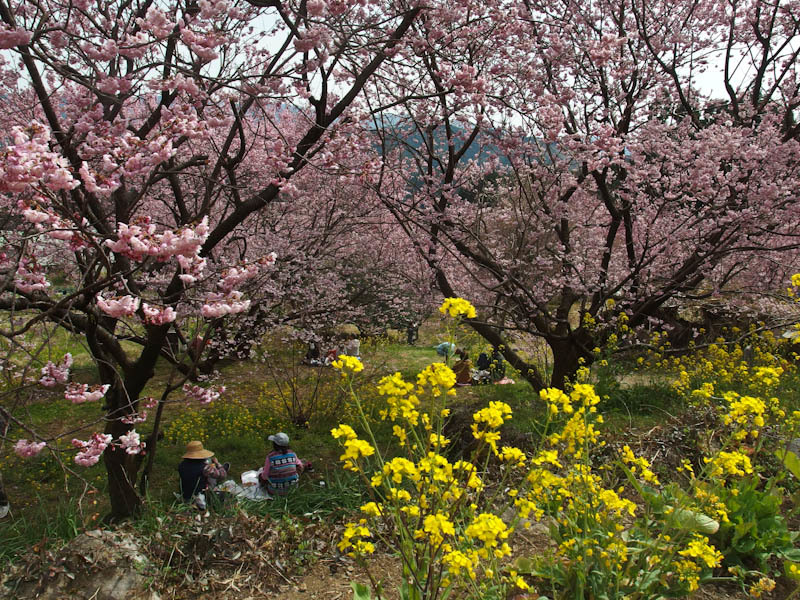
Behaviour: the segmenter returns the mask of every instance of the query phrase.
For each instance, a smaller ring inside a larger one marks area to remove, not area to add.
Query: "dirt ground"
[[[341,525],[320,520],[290,525],[240,513],[234,517],[219,517],[188,514],[144,537],[128,526],[112,531],[98,530],[87,532],[60,549],[32,551],[0,575],[0,598],[51,600],[77,599],[108,600],[249,600],[349,600],[354,597],[351,582],[368,584],[368,577],[355,561],[339,553],[335,546],[341,534]],[[398,600],[402,571],[399,558],[385,548],[370,558],[372,574],[382,582],[385,600]],[[535,556],[552,543],[543,524],[535,524],[529,529],[519,529],[512,544],[518,556]],[[695,600],[744,600],[750,597],[736,587],[706,585],[691,597]],[[777,589],[764,597],[770,600],[784,600],[792,591],[780,580]],[[536,600],[538,593],[515,595],[512,600]]]

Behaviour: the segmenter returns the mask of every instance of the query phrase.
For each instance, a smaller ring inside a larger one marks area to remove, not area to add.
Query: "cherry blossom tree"
[[[665,302],[727,293],[770,292],[783,288],[788,269],[796,268],[798,237],[800,62],[798,4],[790,1],[602,0],[590,2],[525,0],[505,6],[502,17],[493,4],[474,6],[468,28],[431,28],[424,19],[413,24],[413,54],[389,62],[396,79],[414,91],[414,101],[394,101],[397,89],[378,79],[369,97],[386,108],[385,126],[379,127],[386,170],[407,174],[412,194],[382,190],[383,197],[436,274],[437,285],[444,295],[471,297],[484,307],[470,324],[491,343],[506,346],[505,355],[535,386],[561,385],[617,331],[667,321]],[[551,376],[529,358],[536,338],[547,344],[555,357]]]
[[[5,367],[17,375],[17,389],[36,384],[63,388],[67,400],[80,403],[104,399],[105,430],[74,441],[76,463],[88,466],[103,458],[108,474],[113,518],[135,514],[142,503],[134,485],[144,451],[151,462],[157,437],[143,441],[134,426],[145,418],[143,391],[160,359],[174,364],[179,375],[169,381],[157,406],[156,431],[165,398],[177,389],[204,402],[218,392],[187,383],[207,342],[225,328],[225,321],[251,310],[246,283],[274,271],[277,249],[257,244],[244,254],[239,251],[262,210],[297,193],[293,181],[310,168],[335,169],[336,152],[346,152],[349,127],[363,119],[356,100],[387,57],[395,52],[423,7],[403,2],[232,0],[149,1],[15,0],[0,5],[0,81],[7,138],[0,157],[2,211],[8,219],[0,263],[0,306],[5,315],[2,332],[10,348],[41,323],[49,323],[83,336],[100,375],[99,386],[71,383],[69,357],[53,356],[34,377],[31,367],[43,352],[28,354],[27,369],[19,353],[9,352]],[[4,414],[29,435],[14,445],[19,455],[35,455],[54,440],[40,436],[4,407]]]

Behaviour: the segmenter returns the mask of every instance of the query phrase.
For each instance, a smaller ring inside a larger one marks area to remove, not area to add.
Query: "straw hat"
[[[204,449],[201,441],[190,441],[186,447],[186,452],[181,458],[196,459],[203,459],[212,457],[215,454],[211,451]]]

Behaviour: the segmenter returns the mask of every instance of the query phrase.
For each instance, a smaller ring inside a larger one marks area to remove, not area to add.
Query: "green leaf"
[[[780,460],[781,460],[786,467],[796,478],[800,479],[800,457],[791,450],[785,449],[787,450],[777,450],[774,455]]]
[[[416,600],[419,598],[419,594],[417,590],[408,583],[408,581],[404,581],[401,585],[400,592],[401,600]]]
[[[371,600],[371,595],[369,587],[363,584],[356,582],[351,582],[351,586],[354,593],[353,600]]]
[[[676,526],[687,531],[696,531],[708,534],[716,533],[720,527],[719,522],[701,513],[687,509],[678,508],[673,511],[672,517]]]
[[[519,573],[526,574],[532,574],[534,566],[533,562],[530,558],[524,557],[519,557],[515,562],[515,568]]]
[[[790,549],[783,550],[779,553],[782,557],[788,560],[796,563],[800,561],[800,549],[794,548],[788,548]]]

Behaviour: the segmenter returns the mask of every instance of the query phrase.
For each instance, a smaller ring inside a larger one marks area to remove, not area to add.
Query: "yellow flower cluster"
[[[511,419],[512,411],[509,405],[503,402],[495,401],[491,401],[488,407],[479,410],[473,415],[473,419],[477,424],[484,423],[490,428],[495,429],[501,427],[505,421]]]
[[[370,554],[374,552],[375,548],[374,544],[370,541],[371,535],[364,519],[357,523],[349,523],[347,524],[341,540],[337,545],[341,553],[350,550],[347,555],[352,556]]]
[[[749,588],[748,592],[751,597],[756,598],[762,598],[764,594],[773,591],[776,586],[776,582],[772,579],[766,576],[761,578]]]
[[[727,425],[735,427],[734,438],[738,440],[743,440],[749,435],[757,437],[761,428],[765,426],[766,422],[764,416],[767,410],[766,403],[760,398],[749,396],[741,396],[734,392],[728,392],[723,395],[729,406],[729,411],[723,415],[723,422]]]
[[[388,419],[392,421],[402,418],[412,426],[417,426],[419,422],[419,399],[417,395],[411,393],[414,389],[414,385],[404,381],[400,372],[392,374],[381,379],[378,386],[378,391],[381,396],[387,396],[386,401],[387,408],[379,410],[379,415],[382,420]]]
[[[426,515],[423,521],[423,527],[415,531],[415,538],[420,539],[427,539],[432,546],[437,547],[443,542],[445,536],[455,536],[455,529],[453,524],[444,513],[438,512],[437,513]]]
[[[628,445],[624,445],[621,451],[621,459],[630,469],[634,475],[638,470],[643,480],[654,485],[659,485],[659,480],[650,469],[650,463],[642,457],[636,457]]]
[[[426,386],[430,386],[430,391],[434,397],[438,397],[444,393],[451,395],[455,394],[454,388],[456,381],[456,375],[448,366],[442,363],[432,363],[419,373],[417,379],[417,394],[423,394]]]
[[[699,583],[701,568],[695,563],[689,560],[675,561],[672,565],[679,580],[685,582],[687,585],[689,592],[695,592],[699,587]]]
[[[345,377],[349,374],[354,374],[363,371],[364,367],[360,359],[354,356],[344,355],[339,355],[337,359],[331,363],[331,366],[336,369],[341,371],[342,376]]]
[[[510,406],[504,402],[492,401],[488,407],[479,410],[473,416],[473,423],[471,427],[473,435],[477,440],[482,441],[489,445],[494,453],[497,454],[497,443],[502,435],[498,430],[503,424],[507,420],[511,419],[512,413]]]
[[[636,510],[636,504],[627,499],[620,498],[615,491],[607,489],[601,489],[598,494],[598,499],[603,505],[603,509],[609,514],[613,513],[617,517],[621,517],[626,513],[631,516],[635,516]]]
[[[714,546],[709,544],[709,540],[707,537],[695,534],[685,550],[677,552],[680,556],[692,558],[696,559],[702,562],[709,568],[714,568],[719,566],[722,562],[723,556]]]
[[[344,468],[350,470],[357,472],[361,470],[358,465],[358,460],[375,454],[375,448],[364,440],[358,439],[357,435],[350,425],[340,424],[338,428],[333,428],[331,431],[332,436],[337,439],[344,438],[342,445],[345,451],[340,457]]]
[[[526,457],[524,452],[518,448],[509,446],[502,446],[500,454],[500,458],[505,462],[513,464],[519,467],[524,467],[526,463]]]
[[[380,503],[372,502],[368,502],[360,507],[360,510],[367,515],[371,517],[379,517],[382,513],[382,506]]]
[[[479,513],[466,529],[465,536],[479,540],[483,543],[483,547],[478,550],[478,555],[484,558],[488,558],[491,552],[496,558],[501,558],[510,554],[511,550],[506,540],[513,530],[506,525],[499,517],[491,513]]]
[[[438,310],[443,314],[449,314],[452,318],[463,317],[471,319],[476,318],[477,314],[473,305],[468,301],[462,298],[457,297],[445,298],[445,300]]]
[[[694,498],[698,503],[698,508],[702,514],[706,514],[719,521],[725,523],[729,523],[730,521],[726,504],[722,501],[718,495],[708,489],[709,485],[696,481],[693,487],[694,493]]]
[[[442,555],[442,561],[451,576],[456,576],[461,575],[462,571],[466,573],[471,580],[475,580],[476,576],[475,569],[479,562],[477,551],[473,550],[466,553],[459,550],[451,550]]]
[[[548,388],[540,391],[540,398],[548,405],[548,409],[551,415],[556,415],[559,413],[559,409],[565,414],[572,414],[573,410],[570,397],[561,390],[557,388]]]
[[[753,473],[753,469],[751,463],[750,458],[740,452],[732,452],[720,451],[716,456],[703,458],[708,466],[708,475],[715,478],[724,477],[731,475],[738,476],[742,476]]]

